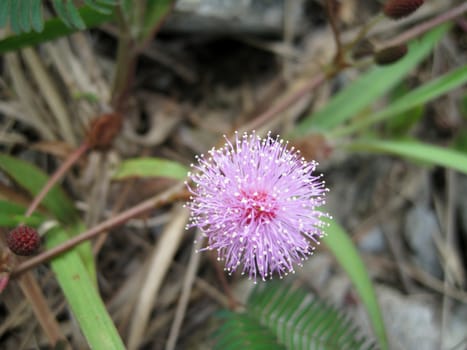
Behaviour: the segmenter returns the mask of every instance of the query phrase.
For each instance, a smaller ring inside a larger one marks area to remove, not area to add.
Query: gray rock
[[[327,254],[317,253],[312,256],[307,260],[304,263],[303,267],[296,267],[296,271],[299,276],[303,279],[307,281],[315,290],[320,290],[324,287],[331,275],[332,270],[335,263],[334,259],[331,255]]]
[[[175,12],[168,19],[164,26],[164,30],[171,31],[195,33],[224,34],[269,34],[280,35],[283,29],[284,5],[284,0],[240,0],[236,1],[228,0],[180,0],[176,2]],[[299,10],[293,12],[294,22],[298,24],[301,20],[301,5],[302,1],[294,0],[300,5],[294,7]]]
[[[440,328],[435,313],[433,304],[424,299],[413,296],[405,296],[394,290],[386,287],[377,287],[377,294],[386,328],[387,335],[391,350],[440,350]],[[367,330],[366,333],[370,330],[367,315],[363,307],[361,305],[355,312],[356,321],[362,328]]]
[[[439,226],[434,212],[425,206],[415,206],[409,210],[405,223],[404,235],[413,253],[413,257],[416,264],[434,276],[440,278],[442,277],[442,268],[438,258],[438,254],[434,239],[435,235],[440,235]]]
[[[467,345],[466,335],[467,319],[467,305],[463,304],[457,304],[452,310],[449,318],[448,325],[445,330],[445,334],[443,336],[443,343],[444,349],[466,349]]]
[[[364,237],[360,240],[358,245],[360,249],[364,252],[371,253],[380,253],[385,251],[386,247],[386,241],[383,232],[379,226],[374,226],[370,231],[366,233]]]

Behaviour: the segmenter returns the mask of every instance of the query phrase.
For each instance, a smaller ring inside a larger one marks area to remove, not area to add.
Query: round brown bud
[[[383,11],[385,15],[395,20],[400,19],[406,17],[410,15],[418,9],[424,2],[424,0],[388,0],[384,6]]]
[[[104,114],[99,117],[91,122],[87,135],[87,141],[90,147],[101,150],[109,148],[114,139],[120,131],[122,126],[122,117],[118,114],[111,113],[109,114]]]
[[[21,256],[29,256],[35,254],[38,250],[40,246],[41,242],[40,236],[37,231],[33,228],[26,226],[21,225],[17,227],[8,233],[7,238],[7,244],[10,250],[14,253]]]
[[[403,45],[394,46],[385,48],[375,53],[375,54],[374,58],[376,63],[380,65],[388,65],[396,62],[406,55],[407,51],[408,53],[408,48],[406,44],[401,44]]]

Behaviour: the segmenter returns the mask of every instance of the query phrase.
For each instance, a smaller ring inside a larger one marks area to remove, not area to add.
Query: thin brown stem
[[[344,46],[343,50],[346,52],[352,49],[363,40],[371,29],[380,21],[385,17],[381,14],[373,18],[363,26],[353,40],[349,43]]]
[[[340,33],[338,27],[336,13],[336,5],[335,0],[326,0],[326,9],[333,35],[336,47],[336,52],[334,60],[335,64],[339,66],[343,62],[344,56],[342,45],[340,38]]]
[[[235,310],[240,303],[237,301],[233,293],[232,288],[229,284],[227,280],[227,278],[220,264],[217,263],[217,259],[213,252],[212,254],[209,255],[209,259],[211,260],[212,264],[214,267],[218,280],[220,283],[222,287],[224,294],[227,296],[229,304],[229,309],[231,310]]]
[[[131,90],[135,75],[139,56],[147,47],[158,32],[165,21],[168,15],[174,7],[175,1],[173,1],[168,10],[151,31],[149,35],[139,40],[131,36],[130,30],[125,22],[124,16],[120,13],[118,17],[120,26],[120,35],[118,47],[115,79],[114,81],[112,95],[112,105],[115,111],[120,112],[123,110],[126,100]]]
[[[467,1],[445,12],[418,25],[413,27],[394,38],[384,43],[383,47],[397,46],[401,44],[405,43],[417,37],[435,27],[441,24],[452,20],[460,16],[467,11]]]
[[[295,91],[291,93],[287,96],[282,99],[264,112],[259,115],[241,129],[244,130],[253,130],[259,127],[265,123],[276,115],[284,111],[288,108],[294,103],[298,101],[313,89],[322,84],[326,80],[327,76],[324,72],[320,72]]]
[[[40,287],[35,278],[31,273],[23,274],[19,279],[19,283],[22,291],[30,303],[34,313],[43,330],[46,335],[48,340],[52,346],[56,345],[58,341],[63,341],[65,338],[61,332],[60,328],[52,312]]]
[[[49,179],[45,185],[37,195],[29,206],[25,214],[25,217],[29,217],[37,208],[41,202],[47,194],[52,188],[64,175],[68,171],[71,166],[75,164],[80,157],[87,151],[89,147],[85,141],[82,145],[75,150],[68,157]]]
[[[157,34],[168,17],[170,13],[172,13],[173,10],[175,6],[176,1],[172,1],[168,9],[164,15],[160,18],[156,26],[154,26],[150,32],[150,34],[145,37],[141,39],[137,50],[138,54],[142,52],[147,48],[151,41]]]
[[[139,204],[109,219],[78,235],[65,242],[34,257],[27,260],[16,267],[12,272],[12,276],[15,277],[28,270],[65,252],[79,244],[96,236],[106,231],[146,212],[154,208],[174,201],[182,197],[184,198],[185,194],[182,190],[183,184],[179,183],[166,191]]]

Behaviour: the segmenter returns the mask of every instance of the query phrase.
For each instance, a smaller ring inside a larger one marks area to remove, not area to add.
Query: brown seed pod
[[[8,233],[7,238],[7,244],[10,250],[17,255],[24,256],[28,256],[32,255],[36,253],[40,247],[41,243],[40,237],[38,233],[35,229],[28,226],[22,226],[17,227]]]
[[[396,62],[406,55],[407,51],[408,53],[408,48],[406,44],[401,44],[401,45],[389,47],[383,49],[375,53],[374,58],[375,62],[379,65],[388,65]]]
[[[396,20],[406,17],[410,15],[418,9],[424,2],[424,0],[388,0],[384,6],[383,11],[384,14],[389,17]]]

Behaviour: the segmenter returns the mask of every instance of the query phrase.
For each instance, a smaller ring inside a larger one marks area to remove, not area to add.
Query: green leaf
[[[390,138],[402,137],[409,134],[412,128],[420,121],[424,114],[425,110],[425,104],[418,104],[406,110],[396,113],[389,118],[386,119],[383,124],[383,133]],[[405,80],[392,91],[389,97],[390,101],[390,106],[397,101],[397,100],[410,93],[413,89]],[[371,120],[371,116],[367,118]]]
[[[328,234],[324,237],[323,241],[335,257],[341,266],[346,272],[353,284],[361,300],[367,311],[369,318],[382,350],[388,350],[388,345],[387,338],[383,319],[372,283],[364,264],[358,252],[348,234],[335,221],[329,220],[330,226],[325,230]]]
[[[350,84],[331,99],[329,103],[324,107],[306,118],[297,126],[292,135],[294,137],[303,136],[314,130],[322,131],[326,131],[336,127],[356,115],[376,100],[382,96],[398,83],[431,52],[434,46],[446,32],[448,28],[447,24],[438,27],[425,35],[420,41],[415,41],[410,44],[408,54],[402,59],[396,63],[386,67],[375,67]]]
[[[33,2],[30,0],[20,0],[22,1],[18,1],[19,5],[19,17],[20,15],[19,21],[21,30],[25,32],[29,32],[31,30],[30,13]]]
[[[97,0],[97,4],[98,3],[109,5],[117,5],[119,0]]]
[[[97,11],[104,14],[108,14],[112,12],[112,9],[104,5],[102,5],[95,1],[91,0],[84,0],[85,4],[96,11]],[[107,5],[115,5],[115,4],[112,0],[112,2]]]
[[[4,171],[9,176],[17,183],[33,195],[37,195],[43,187],[48,182],[48,176],[35,166],[23,160],[6,155],[0,153],[0,170]],[[78,213],[70,199],[59,186],[55,185],[45,197],[41,203],[60,221],[66,226],[70,226],[73,233],[77,234],[84,231],[85,227],[79,219]],[[91,279],[96,280],[96,272],[94,258],[90,242],[84,242],[78,246],[78,250],[85,265],[88,269]]]
[[[86,269],[75,248],[55,258],[51,262],[51,266],[64,293],[74,315],[91,349],[126,349],[100,296],[88,274]],[[67,233],[61,228],[56,227],[49,231],[46,236],[48,249],[66,241],[68,237]]]
[[[453,149],[454,149],[462,153],[467,153],[467,129],[463,129],[459,130],[454,138],[452,145]]]
[[[0,226],[9,228],[13,228],[21,224],[26,224],[33,227],[37,228],[45,219],[43,216],[37,213],[32,214],[30,217],[26,218],[24,214],[27,209],[20,205],[10,201],[0,200]]]
[[[249,298],[244,313],[222,312],[222,324],[215,333],[217,349],[296,349],[351,349],[355,350],[374,349],[374,343],[363,337],[353,323],[343,314],[336,309],[305,290],[276,281],[270,281],[255,288]]]
[[[164,177],[182,180],[187,178],[188,168],[176,162],[159,158],[137,158],[125,160],[121,163],[113,177],[113,179],[119,180],[131,177]]]
[[[41,2],[41,0],[33,0],[33,3],[31,9],[31,23],[33,28],[35,32],[40,32],[43,30],[44,26],[42,15]]]
[[[16,35],[10,36],[4,39],[0,40],[0,53],[3,53],[17,50],[24,47],[35,45],[69,35],[77,31],[78,29],[67,27],[60,19],[56,18],[47,21],[44,26],[44,30],[40,33],[24,33],[20,35]],[[92,28],[109,21],[113,19],[113,14],[105,14],[97,12],[84,5],[79,11],[80,16],[83,20],[86,28]]]
[[[358,140],[346,146],[346,149],[353,151],[359,151],[385,153],[391,154],[418,161],[431,165],[447,167],[458,171],[467,174],[467,154],[451,149],[423,143],[417,141],[401,140],[372,140]]]
[[[21,224],[23,224],[36,228],[38,228],[40,225],[44,220],[43,218],[35,216],[27,217],[26,217],[22,215],[8,215],[4,213],[0,213],[0,226],[7,228],[13,228]]]
[[[340,136],[360,129],[367,126],[387,119],[400,113],[405,112],[417,106],[422,105],[466,83],[467,81],[467,65],[464,65],[445,74],[429,82],[422,85],[416,89],[406,94],[392,103],[384,109],[378,112],[373,114],[365,120],[354,122],[350,125],[334,132],[333,135],[338,135]]]
[[[86,27],[77,9],[74,5],[72,0],[66,2],[66,13],[67,13],[71,23],[72,23],[72,26],[80,30],[82,30],[86,28]]]
[[[0,4],[0,29],[6,26],[9,19],[11,28],[14,33],[29,32],[32,27],[36,28],[36,23],[33,22],[38,18],[41,19],[41,4],[40,0],[3,0]]]
[[[10,20],[10,24],[11,30],[15,33],[19,33],[21,32],[20,13],[21,9],[21,5],[20,1],[12,1],[11,10],[11,14],[9,18]]]
[[[287,348],[278,341],[275,334],[266,327],[260,324],[258,320],[247,314],[241,314],[228,311],[224,311],[220,315],[222,324],[217,330],[214,335],[217,339],[213,349],[217,349],[221,350],[228,349],[236,349],[240,350],[251,349],[278,350],[284,350]]]
[[[464,92],[463,96],[461,96],[460,101],[459,109],[460,109],[461,116],[465,119],[467,119],[467,92]]]
[[[63,0],[53,0],[53,6],[55,11],[62,21],[69,27],[73,27],[73,26],[72,22],[71,22],[66,8]]]
[[[108,14],[112,12],[112,8],[109,7],[112,6],[116,6],[117,4],[118,3],[113,0],[107,1],[104,1],[84,0],[85,1],[83,2],[91,8],[101,13],[105,13]]]
[[[170,10],[173,0],[148,0],[144,18],[143,27],[141,31],[142,37],[141,39],[144,40],[148,39],[156,27],[160,25],[160,23],[165,17]]]
[[[42,0],[2,0],[0,3],[0,28],[4,27],[10,20],[10,25],[14,33],[26,32],[30,32],[32,27],[37,33],[43,30],[42,6]],[[52,4],[60,20],[64,22],[68,28],[83,30],[87,27],[81,13],[76,6],[73,0],[53,0]],[[115,1],[103,0],[99,1],[89,0],[85,0],[88,8],[110,16],[114,8],[118,3]]]
[[[35,166],[23,160],[3,154],[0,154],[0,169],[9,176],[22,187],[29,191],[34,196],[38,194],[48,180],[48,176],[45,174]],[[60,187],[54,186],[41,202],[57,219],[66,224],[71,224],[78,219],[78,214],[73,204]]]
[[[3,0],[5,1],[0,1],[0,28],[1,28],[5,27],[8,21],[10,10],[11,1],[9,0]]]
[[[24,214],[25,210],[27,209],[23,206],[13,202],[0,199],[0,212],[11,215],[17,214],[19,215]],[[35,212],[33,215],[36,214]]]
[[[94,256],[92,248],[92,245],[90,241],[86,241],[76,246],[76,250],[81,258],[84,266],[86,267],[87,271],[92,282],[97,286],[97,274]],[[67,234],[69,235],[69,239],[81,233],[86,231],[86,226],[81,220],[68,227],[67,228]]]

